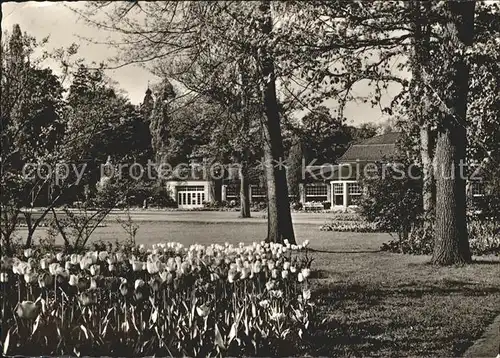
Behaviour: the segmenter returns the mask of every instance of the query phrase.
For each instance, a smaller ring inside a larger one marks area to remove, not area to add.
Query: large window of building
[[[332,188],[333,192],[333,206],[343,206],[358,205],[360,200],[362,196],[363,191],[361,186],[358,182],[352,181],[340,181],[336,182],[333,182]]]
[[[204,191],[204,186],[178,186],[177,189],[178,192],[187,191]]]
[[[236,183],[226,185],[226,200],[234,200],[239,201],[240,195],[240,184]],[[265,201],[267,196],[265,188],[258,185],[251,185],[251,201]]]
[[[228,184],[226,188],[226,196],[227,200],[232,200],[239,199],[239,193],[240,189],[238,184]]]
[[[349,182],[347,183],[347,187],[349,198],[348,202],[349,201],[348,205],[358,205],[362,194],[362,189],[359,183],[355,182]]]
[[[305,186],[305,196],[306,202],[310,202],[314,201],[323,202],[328,201],[328,195],[327,184],[310,184]]]
[[[261,187],[257,185],[251,185],[251,190],[252,200],[261,201],[261,200],[265,200],[266,196],[267,196],[265,188]]]
[[[350,195],[361,195],[362,193],[361,186],[356,182],[348,182],[347,185],[348,191]]]
[[[339,206],[343,206],[344,204],[344,183],[342,182],[338,182],[340,183],[334,183],[333,186],[333,193],[334,201],[333,205]]]

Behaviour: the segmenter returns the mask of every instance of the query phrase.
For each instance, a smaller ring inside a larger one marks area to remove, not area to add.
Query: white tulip
[[[270,307],[269,306],[269,301],[267,300],[263,300],[259,302],[259,305],[264,308]]]
[[[50,274],[54,276],[57,275],[57,271],[60,266],[59,263],[53,263],[49,265],[49,270]]]
[[[100,266],[96,265],[92,265],[91,267],[90,265],[90,274],[93,276],[99,275],[100,273]]]
[[[77,286],[79,281],[79,277],[75,275],[71,274],[69,280],[69,285],[72,286]]]
[[[96,282],[95,278],[91,278],[90,281],[90,286],[89,290],[97,290],[97,280]]]
[[[278,277],[278,270],[276,269],[272,269],[271,274],[272,278],[275,279]]]
[[[42,258],[40,261],[40,268],[44,270],[48,269],[49,264],[49,260],[46,258]]]
[[[309,289],[307,290],[303,290],[302,295],[303,295],[303,299],[306,301],[310,299],[311,297],[311,290]]]
[[[138,279],[136,280],[134,286],[136,291],[139,288],[144,286],[145,282],[141,279]]]
[[[106,251],[103,251],[99,252],[98,256],[100,261],[105,261],[108,256],[108,252]]]

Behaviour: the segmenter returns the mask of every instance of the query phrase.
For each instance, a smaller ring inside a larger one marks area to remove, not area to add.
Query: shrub
[[[370,176],[362,178],[362,185],[365,191],[360,200],[359,207],[359,211],[360,215],[370,222],[376,223],[379,229],[389,232],[396,232],[401,237],[408,236],[409,232],[415,224],[420,221],[420,218],[423,213],[422,202],[422,181],[417,179],[412,179],[407,175],[401,176],[401,169],[408,169],[404,164],[394,165],[390,165],[378,163],[376,173],[370,171]],[[416,175],[419,173],[411,173]],[[412,176],[416,178],[419,176]]]
[[[149,190],[149,195],[148,199],[151,205],[164,208],[170,208],[177,207],[177,204],[165,186],[161,185],[153,185]]]
[[[254,211],[258,211],[256,212],[262,211],[267,209],[267,203],[263,201],[255,201],[251,203],[251,210]]]
[[[469,243],[472,254],[478,256],[491,254],[500,255],[500,223],[494,220],[483,220],[471,219],[468,223],[468,227]],[[406,238],[399,238],[383,244],[381,249],[385,251],[418,255],[429,255],[433,253],[434,238],[432,234],[424,230],[424,226],[420,223],[413,226]],[[427,230],[433,230],[431,225]]]
[[[203,203],[203,207],[206,208],[214,208],[212,209],[222,208],[223,206],[223,204],[221,202],[217,201],[206,201],[204,202]]]
[[[424,225],[420,224],[412,225],[407,236],[399,235],[397,239],[392,240],[387,243],[382,244],[381,250],[385,251],[408,254],[423,255],[428,255],[432,254],[434,242],[434,237],[425,232]]]
[[[468,223],[469,242],[472,253],[476,255],[485,255],[489,254],[500,255],[500,222],[493,220],[473,220]]]

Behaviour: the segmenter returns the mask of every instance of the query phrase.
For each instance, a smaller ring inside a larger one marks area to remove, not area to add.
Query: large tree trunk
[[[240,164],[239,172],[240,184],[240,216],[243,218],[251,218],[250,207],[249,187],[248,172],[248,155],[244,154],[244,157]]]
[[[433,212],[435,205],[435,190],[433,170],[433,148],[431,136],[431,131],[428,124],[422,124],[420,132],[420,143],[421,149],[420,151],[422,164],[423,184],[422,192],[423,200],[423,209],[427,218],[429,218]]]
[[[301,142],[299,138],[294,138],[287,160],[287,180],[289,192],[289,195],[295,203],[300,201],[300,191],[299,187],[301,179],[302,169],[303,155],[302,146]]]
[[[262,75],[264,82],[261,89],[263,100],[265,118],[262,119],[262,128],[266,179],[268,199],[268,230],[267,241],[272,242],[278,242],[282,243],[286,238],[291,243],[295,243],[295,237],[291,217],[286,176],[286,168],[284,164],[284,152],[281,131],[279,109],[276,94],[276,82],[274,64],[272,59],[263,47],[261,50],[260,56]],[[271,36],[272,28],[272,21],[271,10],[269,1],[261,1],[259,8],[263,16],[262,26],[262,30],[265,35]]]
[[[241,151],[241,157],[239,170],[240,186],[240,216],[243,218],[248,218],[251,216],[250,209],[250,195],[249,191],[250,187],[248,177],[249,149],[249,142],[245,142]],[[245,67],[241,60],[238,65],[238,68],[241,86],[241,90],[240,94],[242,127],[242,133],[245,135],[249,133],[250,125],[250,118],[247,98],[248,94],[248,83],[245,71]]]
[[[448,23],[444,28],[444,61],[443,65],[450,77],[442,79],[448,84],[442,94],[444,103],[448,107],[439,128],[436,146],[435,162],[436,166],[436,209],[435,242],[432,262],[441,265],[463,264],[471,261],[471,255],[467,236],[465,179],[460,166],[465,164],[466,146],[466,119],[469,70],[462,53],[473,40],[475,2],[446,2]]]
[[[433,213],[435,202],[434,178],[432,170],[434,145],[430,126],[428,122],[431,114],[429,110],[429,99],[426,95],[426,87],[422,71],[428,67],[430,58],[429,46],[430,38],[430,24],[428,23],[431,4],[429,1],[422,4],[422,0],[415,0],[408,3],[413,13],[414,23],[414,42],[412,68],[412,107],[411,112],[413,116],[412,120],[420,126],[420,156],[422,165],[423,183],[422,193],[423,203],[423,209],[426,220],[426,227]]]

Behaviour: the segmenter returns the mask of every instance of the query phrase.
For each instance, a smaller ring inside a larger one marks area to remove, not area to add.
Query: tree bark
[[[243,218],[251,218],[250,207],[249,187],[248,172],[248,161],[245,154],[243,159],[241,162],[239,170],[240,186],[240,216]]]
[[[261,69],[264,82],[261,89],[263,100],[265,118],[261,118],[264,155],[264,165],[265,169],[268,199],[268,227],[267,242],[274,242],[283,243],[286,238],[291,243],[295,243],[295,237],[291,217],[287,183],[286,178],[286,168],[284,164],[284,151],[281,131],[279,109],[276,93],[276,83],[274,63],[272,57],[268,54],[264,45],[261,49],[260,54]],[[270,1],[261,1],[259,8],[262,15],[262,30],[263,34],[270,38],[272,34],[272,21]]]
[[[465,165],[466,147],[466,133],[465,122],[467,107],[467,97],[469,81],[469,70],[463,55],[465,48],[472,43],[473,39],[475,2],[446,2],[448,22],[444,27],[443,52],[445,59],[443,65],[450,77],[442,79],[447,83],[446,89],[442,94],[442,98],[447,109],[439,129],[436,145],[435,163],[436,185],[436,211],[435,240],[432,262],[439,265],[447,265],[462,264],[471,262],[471,255],[467,235],[466,212],[466,181],[462,174],[461,165]]]
[[[431,136],[431,131],[428,124],[422,124],[420,131],[420,143],[421,149],[420,151],[422,164],[423,186],[422,190],[423,204],[423,211],[427,218],[431,217],[435,206],[435,190],[433,170],[433,148]]]
[[[289,195],[295,203],[300,201],[300,191],[299,187],[301,179],[302,169],[303,156],[302,144],[300,138],[294,138],[287,160],[287,180],[289,192]]]
[[[420,154],[422,166],[423,182],[422,194],[423,202],[423,210],[426,221],[425,224],[429,224],[428,220],[432,217],[435,204],[435,200],[434,179],[432,170],[434,145],[430,127],[428,121],[431,115],[429,111],[429,99],[426,95],[426,85],[423,75],[423,71],[428,65],[430,57],[429,47],[430,37],[430,29],[427,17],[429,16],[431,3],[425,2],[422,9],[422,0],[410,1],[409,6],[413,13],[414,23],[414,41],[412,71],[412,111],[415,121],[420,127]]]
[[[243,218],[250,218],[251,215],[250,210],[250,187],[248,177],[249,149],[249,144],[244,140],[241,154],[239,171],[240,185],[240,216]],[[242,124],[242,133],[245,135],[249,133],[250,123],[250,119],[247,96],[248,96],[248,82],[245,73],[245,67],[241,60],[238,64],[238,69],[241,86],[240,97],[241,111],[240,109]]]

